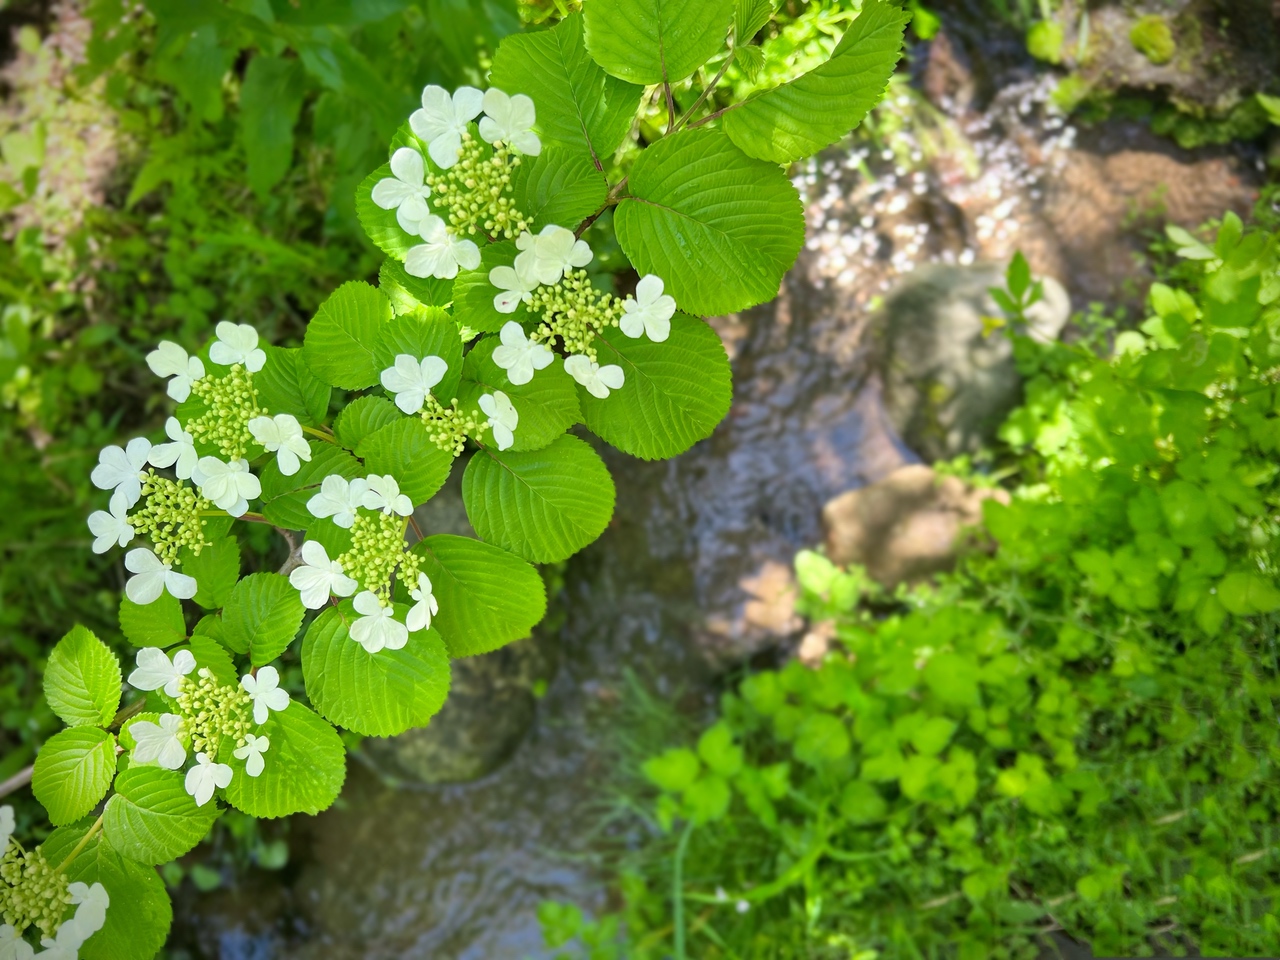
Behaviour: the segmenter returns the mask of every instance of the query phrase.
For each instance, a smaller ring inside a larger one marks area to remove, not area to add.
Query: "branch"
[[[627,183],[628,177],[624,176],[610,191],[604,203],[581,223],[575,231],[575,237],[580,238],[593,223],[602,215],[605,210],[619,202],[619,198]]]
[[[32,776],[33,768],[32,764],[27,766],[0,783],[0,799],[26,786],[30,783]]]
[[[677,122],[671,132],[675,132],[685,125],[689,119],[704,103],[726,73],[733,60],[733,48],[731,44],[724,63],[710,84],[706,86],[694,104]]]

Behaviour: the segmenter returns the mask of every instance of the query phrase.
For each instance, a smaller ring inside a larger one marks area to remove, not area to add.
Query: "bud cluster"
[[[199,668],[195,677],[183,677],[179,685],[179,693],[176,699],[183,716],[183,726],[190,734],[194,751],[216,758],[223,738],[232,738],[237,748],[245,744],[245,734],[251,732],[252,700],[244,690],[237,686],[220,684],[208,667]]]
[[[428,173],[425,180],[432,192],[432,205],[441,215],[455,235],[474,234],[480,229],[489,237],[511,239],[530,228],[530,222],[515,206],[510,196],[513,169],[521,164],[520,156],[511,152],[505,143],[497,143],[491,156],[483,143],[467,132],[462,134],[462,149],[457,163],[442,173]]]
[[[391,602],[392,578],[398,573],[400,581],[413,586],[417,582],[420,557],[406,550],[405,533],[406,521],[396,515],[379,512],[375,514],[358,513],[351,528],[352,547],[338,558],[344,572],[359,583],[361,589],[373,592],[384,606]]]
[[[478,419],[474,413],[461,410],[457,398],[452,399],[450,406],[444,406],[432,394],[427,394],[421,414],[423,422],[427,428],[429,438],[441,449],[456,457],[462,453],[468,436],[479,438],[488,427],[487,419]]]
[[[162,562],[176,563],[182,546],[190,547],[196,556],[209,541],[204,537],[204,527],[207,521],[200,515],[212,509],[212,504],[181,480],[172,480],[156,474],[154,469],[149,469],[142,483],[142,502],[138,509],[128,517],[129,524],[140,534],[148,537],[155,546],[155,552]]]
[[[253,386],[251,373],[241,364],[233,364],[226,375],[217,378],[211,374],[191,383],[191,393],[205,402],[208,408],[200,416],[187,421],[184,428],[196,441],[216,445],[225,460],[245,459],[254,439],[248,428],[249,421],[265,412],[257,403],[258,390]]]
[[[59,926],[70,900],[67,877],[48,864],[40,847],[27,853],[16,842],[12,842],[0,863],[0,878],[5,882],[0,887],[0,916],[4,923],[12,925],[19,936],[29,926],[34,924],[45,937],[52,937]]]
[[[565,351],[570,354],[584,354],[594,361],[598,358],[592,344],[597,333],[609,327],[616,327],[623,315],[622,302],[610,293],[598,291],[592,286],[585,270],[580,269],[569,273],[559,282],[550,286],[541,286],[533,292],[528,308],[530,313],[543,316],[540,325],[529,337],[531,341],[550,345],[557,336],[562,340]]]

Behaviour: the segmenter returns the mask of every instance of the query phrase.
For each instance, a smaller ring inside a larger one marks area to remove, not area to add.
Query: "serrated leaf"
[[[323,302],[308,325],[304,340],[303,356],[312,373],[325,383],[348,390],[364,389],[378,384],[381,371],[375,359],[373,347],[380,329],[393,316],[390,301],[376,288],[361,281],[349,281],[341,286]]]
[[[326,418],[331,391],[329,386],[314,376],[302,358],[301,348],[288,349],[265,344],[267,359],[264,368],[254,375],[253,383],[258,392],[258,402],[272,414],[283,413],[293,414],[303,425],[319,426]]]
[[[782,277],[794,261],[805,236],[800,196],[779,166],[744,155],[722,132],[699,127],[663,139],[641,152],[629,177],[630,198],[621,201],[614,218],[619,243],[639,273],[659,275],[682,310],[704,315],[734,312],[776,297]]]
[[[462,408],[473,411],[480,420],[486,419],[476,405],[481,394],[501,391],[508,396],[518,414],[518,424],[514,432],[513,452],[536,450],[546,446],[581,419],[576,384],[563,368],[563,361],[558,355],[551,365],[535,374],[531,382],[521,385],[511,384],[505,371],[492,361],[493,351],[500,342],[497,337],[488,337],[479,341],[466,356],[464,367],[464,381],[460,388],[460,404]]]
[[[491,84],[510,93],[523,93],[535,98],[538,131],[545,142],[562,144],[572,149],[588,149],[598,170],[612,156],[629,132],[638,110],[643,88],[608,75],[587,53],[584,42],[582,15],[575,12],[549,30],[511,35],[503,40],[495,54],[491,74]]]
[[[240,677],[229,652],[223,641],[225,631],[220,617],[210,615],[197,624],[185,649],[189,649],[195,657],[198,667],[208,667],[223,685],[238,686]]]
[[[496,266],[513,264],[517,251],[514,242],[504,242],[485,245],[481,250],[481,266],[475,270],[460,272],[454,282],[454,316],[457,323],[475,332],[498,332],[509,320],[524,323],[531,319],[526,304],[519,303],[516,310],[508,315],[498,312],[494,305],[494,297],[499,291],[489,280],[490,271]]]
[[[193,554],[189,548],[184,548],[182,556],[182,571],[197,580],[197,591],[193,599],[197,604],[205,609],[217,609],[223,606],[239,578],[240,568],[239,541],[233,537],[223,537],[203,546],[199,555]]]
[[[422,242],[421,238],[411,235],[398,224],[396,209],[384,210],[372,201],[372,191],[380,180],[393,177],[389,161],[378,168],[361,181],[356,190],[355,205],[357,216],[367,236],[383,252],[399,261],[403,261],[409,249]]]
[[[103,642],[85,627],[77,625],[58,642],[50,653],[43,680],[45,698],[56,715],[70,726],[94,725],[103,726],[110,724],[119,708],[122,678],[119,661]]]
[[[731,374],[727,355],[719,336],[704,322],[677,312],[672,318],[669,339],[659,344],[645,338],[631,339],[614,327],[595,340],[599,363],[620,365],[625,375],[624,386],[602,401],[579,389],[583,421],[593,433],[624,452],[648,460],[670,458],[709,436],[727,413],[732,399]]]
[[[462,493],[469,520],[480,538],[533,562],[548,563],[562,561],[598,538],[612,517],[616,495],[613,480],[602,460],[586,442],[566,434],[538,452],[501,452],[489,447],[474,454],[464,475]]]
[[[251,778],[240,768],[225,791],[227,801],[243,812],[259,818],[275,818],[298,813],[315,814],[330,806],[337,797],[345,777],[345,749],[339,736],[331,725],[296,700],[292,700],[285,711],[271,713],[267,723],[259,727],[259,734],[268,736],[270,745],[262,775]],[[233,745],[224,739],[222,753],[229,757]],[[220,755],[221,762],[228,762],[225,756]]]
[[[735,52],[741,52],[772,17],[774,5],[773,0],[735,0],[734,19]]]
[[[272,573],[256,573],[245,577],[238,582],[226,604],[223,614],[224,644],[236,653],[248,654],[254,666],[265,665],[276,659],[296,636],[305,612],[298,592],[284,575]]]
[[[724,46],[734,10],[734,0],[594,0],[584,6],[585,40],[590,56],[612,76],[638,84],[676,83],[687,78]]]
[[[356,458],[336,443],[311,442],[312,460],[302,463],[298,472],[288,478],[281,474],[276,460],[272,460],[261,472],[262,495],[261,499],[264,518],[274,525],[289,529],[304,530],[314,519],[305,505],[317,491],[326,476],[339,475],[349,479],[364,475],[364,468]]]
[[[187,635],[181,602],[166,592],[150,604],[139,605],[122,595],[119,610],[119,621],[122,633],[135,646],[147,646],[168,647],[185,639]],[[201,582],[197,574],[184,563],[182,571],[197,578],[198,588]]]
[[[376,364],[383,370],[394,366],[397,355],[408,354],[419,360],[435,355],[446,362],[448,369],[442,379],[431,391],[434,396],[447,406],[456,393],[462,370],[462,344],[457,326],[450,315],[441,308],[421,308],[413,313],[395,316],[381,328],[374,346]]]
[[[440,612],[433,618],[432,627],[440,633],[452,658],[489,652],[528,635],[546,613],[545,587],[537,570],[521,559],[499,548],[468,537],[441,534],[427,537],[414,546],[413,551],[423,558],[421,568],[430,578]]]
[[[104,811],[103,831],[112,848],[131,860],[150,865],[166,863],[193,849],[206,835],[221,812],[215,802],[198,806],[185,790],[183,773],[148,765],[136,765],[121,771],[115,782],[115,790]]]
[[[452,451],[443,450],[431,439],[421,417],[402,417],[362,440],[357,453],[364,459],[367,471],[371,474],[394,476],[402,493],[409,497],[415,506],[426,502],[443,486],[449,475],[454,458]]]
[[[764,92],[726,111],[722,121],[729,138],[749,156],[784,164],[810,156],[841,139],[858,124],[882,98],[901,54],[903,31],[912,14],[887,0],[867,0],[856,20],[849,26],[828,61],[794,80]]]
[[[53,825],[70,823],[86,815],[99,803],[109,788],[116,770],[115,736],[95,726],[80,726],[63,730],[45,742],[35,760],[31,784],[36,798],[44,807]]]
[[[334,434],[340,444],[350,450],[354,450],[363,439],[382,427],[403,418],[404,414],[389,400],[383,397],[373,396],[365,396],[356,399],[341,411],[334,423]]]
[[[443,705],[449,689],[450,669],[445,643],[434,628],[412,633],[405,647],[398,650],[385,649],[373,655],[349,637],[348,626],[356,615],[350,601],[344,601],[339,607],[326,609],[309,627],[302,648],[302,664],[308,697],[316,709],[334,724],[367,736],[392,736],[411,728],[425,726]],[[396,618],[403,620],[406,607],[399,605]]]
[[[394,259],[383,260],[378,276],[379,290],[391,301],[395,314],[407,313],[420,306],[447,306],[453,299],[453,281],[431,277],[418,278],[408,275],[401,263]]]
[[[572,230],[587,217],[601,208],[608,196],[608,185],[604,176],[586,153],[552,145],[545,148],[537,158],[525,159],[513,178],[513,194],[516,207],[532,221],[531,232],[536,233],[547,225],[556,223]]]

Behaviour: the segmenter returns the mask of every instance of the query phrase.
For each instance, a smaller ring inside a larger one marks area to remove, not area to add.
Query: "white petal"
[[[455,118],[462,124],[475,118],[484,109],[484,93],[475,87],[463,86],[455,90],[452,99]]]
[[[416,188],[397,179],[391,178],[384,178],[374,185],[371,194],[372,201],[379,207],[385,210],[396,209],[409,198],[416,194]]]
[[[333,574],[324,570],[303,564],[289,573],[290,584],[299,590],[301,601],[307,609],[318,609],[324,606],[330,597]]]
[[[428,152],[433,162],[442,169],[449,169],[457,163],[462,143],[460,134],[455,130],[451,129],[441,133],[430,140],[428,147]]]
[[[415,189],[419,188],[424,184],[425,172],[425,166],[421,154],[415,149],[408,147],[401,147],[395,151],[390,160],[390,165],[392,172],[397,179]]]

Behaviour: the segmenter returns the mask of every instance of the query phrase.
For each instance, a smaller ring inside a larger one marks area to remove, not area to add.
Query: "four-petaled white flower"
[[[495,390],[492,394],[484,394],[479,399],[479,407],[488,418],[488,424],[492,431],[499,450],[506,450],[514,444],[514,431],[518,425],[518,413],[505,393]]]
[[[409,590],[410,597],[417,602],[409,611],[406,618],[406,627],[411,632],[416,632],[430,627],[431,618],[438,613],[438,603],[432,592],[432,584],[427,574],[419,571],[417,588]]]
[[[245,734],[245,745],[235,749],[232,754],[235,758],[245,760],[245,770],[249,777],[257,777],[263,772],[265,765],[263,754],[269,749],[270,743],[268,737],[251,734]]]
[[[41,937],[41,944],[44,949],[36,956],[40,960],[78,960],[78,951],[87,937],[73,918],[61,923],[54,937]]]
[[[0,960],[30,960],[34,955],[34,950],[17,932],[12,924],[0,924]]]
[[[92,546],[93,553],[101,554],[118,544],[121,548],[131,542],[136,532],[127,519],[128,506],[124,493],[118,490],[112,495],[108,511],[96,511],[89,516],[88,523],[89,528],[96,538]]]
[[[327,602],[331,594],[344,597],[349,596],[357,589],[359,583],[344,574],[342,566],[337,560],[330,560],[323,544],[313,540],[303,542],[301,550],[302,564],[290,572],[289,581],[300,593],[300,598],[307,609],[319,609]]]
[[[254,722],[260,725],[266,723],[270,711],[280,712],[286,709],[290,701],[289,693],[279,686],[279,674],[274,666],[264,666],[259,668],[256,675],[248,674],[241,677],[241,687],[248,694],[254,705],[253,712]]]
[[[13,807],[9,805],[0,806],[0,858],[2,858],[11,837],[15,830],[15,819]]]
[[[385,210],[395,209],[398,223],[404,230],[412,235],[417,235],[419,222],[430,214],[427,199],[431,194],[430,187],[425,184],[425,165],[421,155],[416,149],[401,146],[391,157],[390,166],[393,177],[380,180],[373,188],[371,198],[376,205]]]
[[[75,882],[68,885],[68,892],[70,896],[70,903],[78,907],[72,921],[76,926],[78,935],[83,939],[87,939],[99,930],[105,925],[106,912],[110,905],[110,896],[101,882],[95,882],[91,886],[82,882]]]
[[[166,422],[165,431],[171,442],[159,444],[152,447],[149,454],[150,465],[163,468],[172,466],[178,479],[190,479],[199,460],[192,435],[186,432],[176,417],[169,417]]]
[[[100,452],[98,464],[91,473],[91,480],[98,489],[123,492],[128,506],[132,507],[141,497],[141,481],[152,447],[150,441],[145,438],[135,438],[129,442],[125,448],[113,445],[103,448]]]
[[[489,280],[496,287],[503,291],[494,297],[494,307],[500,313],[508,314],[515,312],[521,302],[532,303],[532,293],[539,285],[535,260],[530,254],[517,256],[513,266],[502,265],[495,267],[490,271]]]
[[[404,517],[409,516],[413,510],[413,503],[407,495],[401,493],[397,482],[393,475],[371,475],[367,477],[367,489],[361,505],[369,509],[380,510],[387,515],[394,514]]]
[[[126,596],[133,602],[140,605],[150,604],[166,591],[178,599],[191,599],[197,591],[197,581],[193,577],[174,571],[170,562],[160,560],[149,548],[134,548],[125,555],[124,564],[127,570],[135,575],[127,581],[125,588]]]
[[[439,356],[429,356],[421,360],[409,354],[397,354],[393,366],[383,370],[380,377],[382,386],[389,392],[395,395],[396,406],[405,413],[411,415],[419,412],[423,407],[427,393],[440,382],[447,371],[447,363]]]
[[[318,519],[332,517],[334,524],[346,529],[351,528],[357,515],[357,508],[361,506],[368,489],[368,483],[363,479],[355,479],[350,481],[339,475],[330,475],[322,481],[320,492],[311,497],[307,503],[307,510]]]
[[[261,495],[261,485],[258,477],[251,473],[249,464],[244,458],[225,462],[211,455],[199,459],[192,476],[202,495],[218,507],[234,517],[243,516],[248,509],[248,502]]]
[[[179,715],[165,714],[159,717],[158,723],[142,720],[134,721],[128,729],[136,744],[132,754],[132,761],[141,764],[155,762],[164,769],[177,770],[185,764],[186,750],[183,740],[183,721]]]
[[[362,615],[354,620],[349,629],[350,638],[361,644],[368,653],[373,654],[385,649],[395,650],[403,648],[407,642],[409,632],[407,626],[394,619],[394,608],[389,605],[384,607],[374,593],[366,590],[356,595],[353,602],[355,610]]]
[[[189,356],[185,350],[177,344],[169,341],[162,341],[155,350],[147,355],[146,362],[154,374],[162,378],[170,377],[167,387],[167,394],[177,402],[182,402],[189,398],[193,382],[204,377],[205,373],[203,362],[196,356]]]
[[[506,371],[509,381],[514,385],[522,385],[531,381],[535,371],[544,369],[554,361],[554,354],[545,345],[528,340],[522,327],[517,321],[508,321],[500,331],[501,345],[494,349],[492,357],[495,364]]]
[[[300,468],[300,461],[311,461],[312,452],[299,422],[292,414],[282,413],[274,416],[262,416],[251,419],[247,425],[249,431],[268,453],[276,452],[278,465],[282,476],[293,476]]]
[[[457,163],[462,143],[462,136],[468,125],[482,110],[485,98],[480,90],[467,86],[459,87],[452,96],[442,87],[430,84],[424,88],[421,98],[422,107],[411,114],[409,121],[414,134],[427,143],[429,156],[441,169],[448,169]]]
[[[196,754],[197,765],[188,770],[185,780],[185,791],[194,798],[198,806],[202,806],[211,799],[216,788],[226,788],[232,780],[234,771],[229,765],[215,762],[206,754],[202,752]]]
[[[600,399],[608,398],[611,390],[620,389],[624,384],[624,372],[620,366],[611,364],[603,366],[584,355],[571,355],[564,360],[564,369],[593,396]]]
[[[637,285],[634,298],[628,297],[622,304],[624,315],[619,324],[621,331],[630,338],[637,338],[645,333],[653,342],[662,342],[668,339],[670,331],[670,321],[676,310],[676,301],[669,295],[664,294],[664,282],[657,275],[649,274],[641,279]]]
[[[138,690],[147,691],[162,689],[170,698],[177,698],[182,679],[196,669],[196,661],[190,650],[178,650],[171,660],[160,648],[144,647],[139,650],[136,656],[137,668],[128,676],[128,683]]]
[[[490,88],[484,93],[483,104],[485,115],[479,122],[479,133],[487,143],[505,142],[527,156],[538,156],[541,150],[541,142],[532,129],[536,119],[535,105],[531,98],[523,94],[509,95],[497,88]]]
[[[257,346],[259,337],[255,328],[248,324],[237,324],[225,320],[220,322],[215,326],[216,341],[211,344],[209,355],[212,362],[225,366],[241,363],[249,373],[259,372],[266,363],[266,352]]]
[[[559,282],[566,273],[589,264],[593,256],[591,249],[585,241],[578,239],[572,231],[558,225],[548,224],[535,236],[526,230],[517,239],[517,248],[523,252],[517,256],[517,271],[521,269],[520,257],[527,258],[525,269],[531,270],[541,283],[550,285]]]
[[[473,270],[480,266],[481,258],[478,246],[471,240],[458,238],[439,216],[429,215],[419,222],[419,234],[425,242],[414,246],[407,253],[404,260],[404,268],[409,275],[420,278],[431,277],[442,279],[455,279],[460,269]]]

